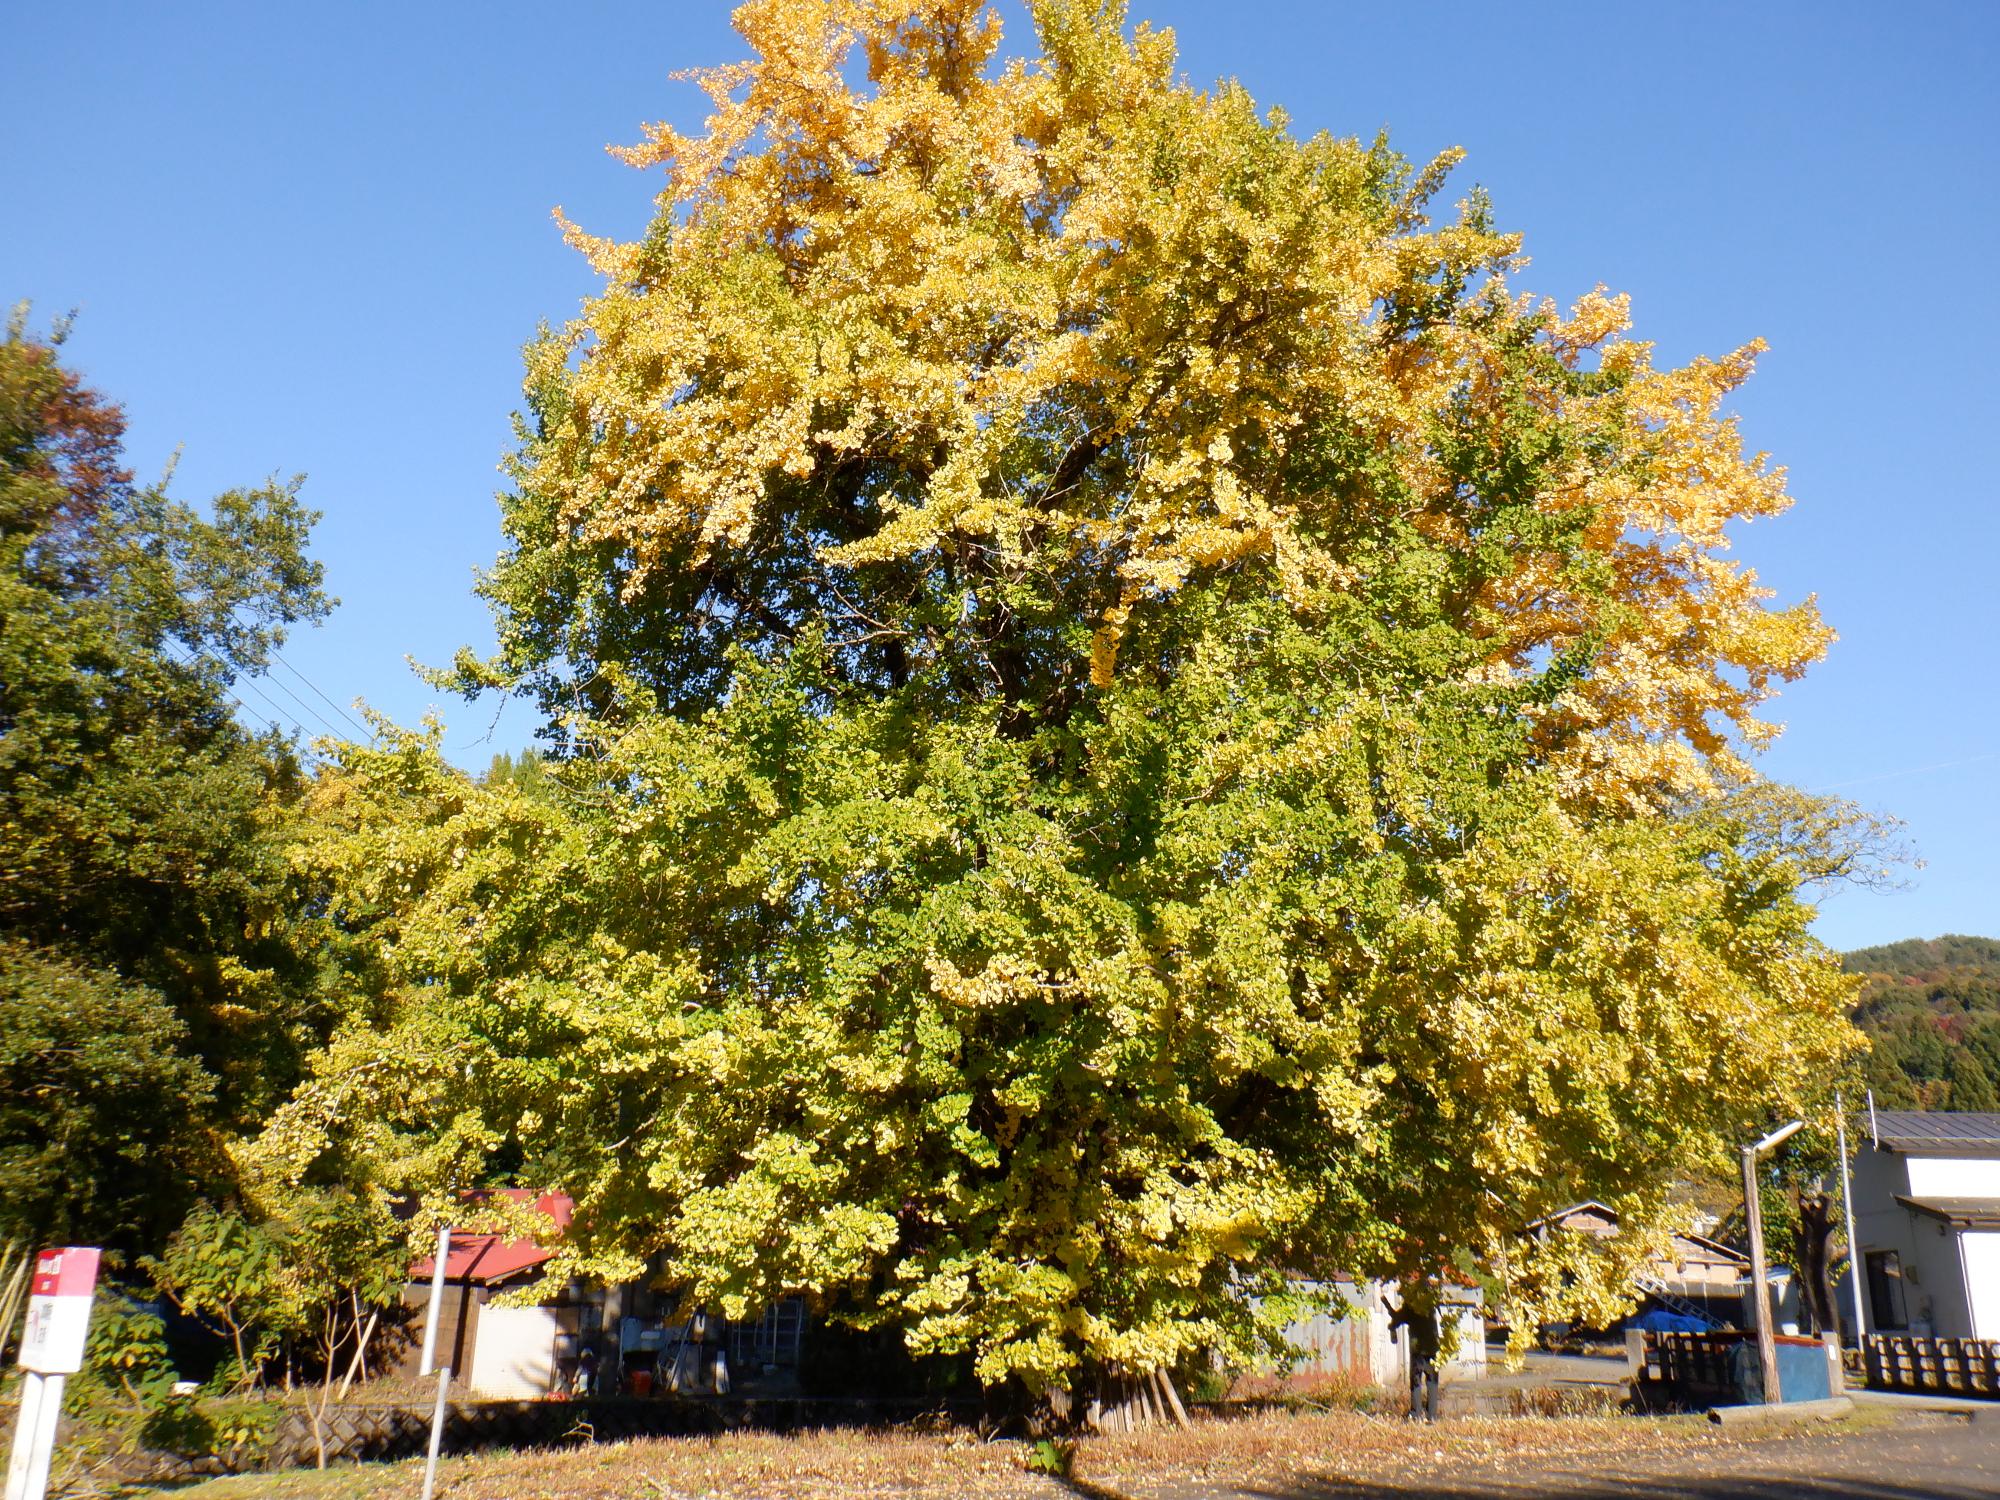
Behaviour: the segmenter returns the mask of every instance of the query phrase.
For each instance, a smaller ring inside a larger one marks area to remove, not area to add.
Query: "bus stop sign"
[[[18,1361],[24,1369],[43,1374],[73,1374],[81,1370],[99,1262],[99,1250],[87,1246],[40,1251],[35,1269]]]

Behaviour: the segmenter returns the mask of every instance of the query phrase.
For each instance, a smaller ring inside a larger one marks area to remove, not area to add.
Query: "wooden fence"
[[[1739,1400],[1743,1357],[1740,1352],[1748,1335],[1738,1331],[1645,1333],[1639,1344],[1634,1374],[1640,1386],[1635,1392],[1646,1404],[1688,1406],[1730,1403]]]
[[[1864,1364],[1867,1383],[1873,1389],[1987,1398],[2000,1396],[2000,1342],[1893,1334],[1873,1334],[1864,1339]]]
[[[1628,1336],[1628,1358],[1634,1381],[1634,1400],[1651,1409],[1682,1409],[1763,1401],[1762,1369],[1754,1334],[1733,1330],[1703,1332],[1634,1332]],[[1812,1400],[1843,1392],[1838,1350],[1829,1340],[1778,1334],[1775,1347],[1784,1401]]]

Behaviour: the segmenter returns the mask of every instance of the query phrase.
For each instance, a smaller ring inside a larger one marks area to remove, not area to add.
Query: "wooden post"
[[[349,1367],[339,1389],[339,1400],[345,1402],[357,1373],[363,1366],[366,1352],[378,1322],[380,1310],[371,1310],[368,1320],[354,1351]]]
[[[1757,1146],[1744,1146],[1741,1153],[1747,1222],[1751,1248],[1754,1310],[1765,1404],[1778,1404],[1782,1399],[1776,1349],[1773,1311],[1770,1300],[1767,1267],[1756,1166],[1758,1151]]]

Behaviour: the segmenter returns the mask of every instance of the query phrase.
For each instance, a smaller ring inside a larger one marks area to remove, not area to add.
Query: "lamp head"
[[[1795,1120],[1774,1131],[1757,1142],[1750,1148],[1754,1154],[1760,1155],[1776,1147],[1803,1127],[1803,1120]]]

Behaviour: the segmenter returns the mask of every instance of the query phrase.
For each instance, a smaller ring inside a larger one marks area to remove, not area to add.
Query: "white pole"
[[[1876,1148],[1880,1149],[1880,1139],[1872,1088],[1869,1088],[1866,1095],[1870,1121],[1872,1142]]]
[[[16,1436],[8,1467],[6,1500],[45,1500],[65,1380],[64,1374],[25,1373]]]
[[[434,1265],[419,1374],[428,1375],[436,1368],[435,1359],[450,1242],[450,1227],[440,1226],[434,1257]]]
[[[5,1500],[26,1500],[26,1478],[33,1461],[32,1457],[44,1377],[37,1372],[25,1372],[21,1390],[17,1424],[7,1475]]]
[[[443,1366],[437,1371],[438,1381],[421,1500],[433,1500],[436,1472],[440,1451],[442,1431],[447,1410],[447,1395],[451,1374],[450,1366]]]
[[[421,1500],[432,1500],[451,1375],[450,1365],[436,1363],[439,1326],[451,1232],[448,1224],[439,1228],[420,1374],[437,1373],[438,1382]]]
[[[1838,1129],[1838,1144],[1846,1235],[1850,1262],[1850,1280],[1854,1314],[1855,1348],[1863,1348],[1866,1335],[1864,1302],[1861,1284],[1863,1271],[1862,1257],[1857,1235],[1853,1204],[1843,1102],[1837,1091],[1836,1102]]]

